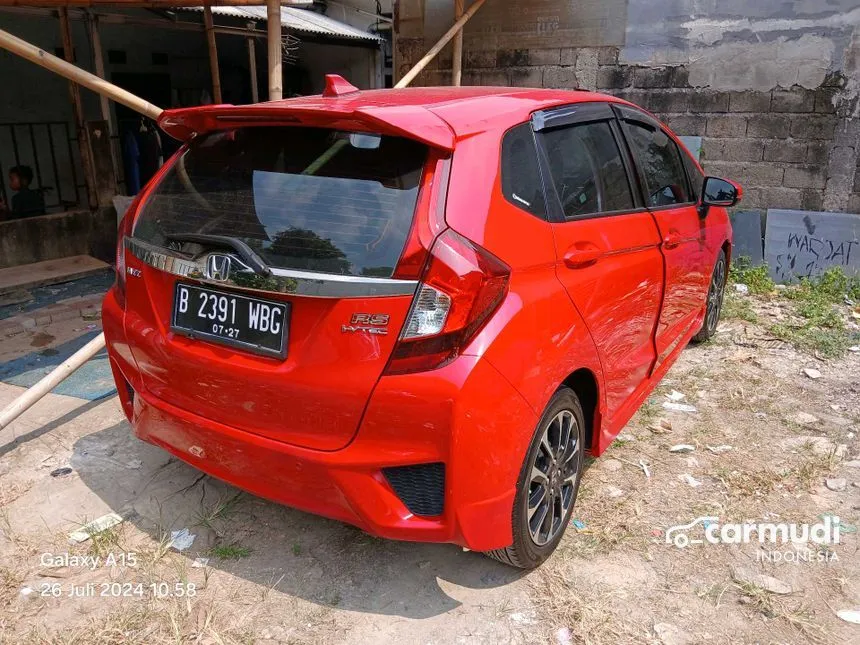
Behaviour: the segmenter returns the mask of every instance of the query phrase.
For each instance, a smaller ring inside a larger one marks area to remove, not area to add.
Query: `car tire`
[[[543,413],[532,438],[519,475],[512,516],[513,543],[505,548],[487,552],[488,556],[513,567],[528,569],[536,568],[553,553],[564,534],[574,507],[581,478],[586,447],[584,417],[579,399],[573,391],[563,387],[555,393]]]
[[[722,308],[728,274],[728,267],[725,251],[721,250],[714,268],[708,291],[705,316],[701,330],[693,338],[693,342],[700,343],[710,340],[716,332]]]

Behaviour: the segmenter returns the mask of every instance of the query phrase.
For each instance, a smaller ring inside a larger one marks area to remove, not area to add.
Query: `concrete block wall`
[[[744,209],[786,208],[860,213],[860,108],[860,4],[855,0],[828,0],[827,7],[801,0],[760,0],[755,3],[727,0],[703,4],[697,0],[518,0],[514,3],[488,3],[465,28],[463,84],[536,87],[595,90],[621,96],[657,114],[680,135],[703,136],[702,162],[707,172],[739,181],[745,187]],[[396,70],[401,75],[420,59],[452,19],[447,0],[398,0],[399,30],[395,45]],[[416,81],[420,85],[450,85],[451,51],[449,46]]]
[[[707,173],[739,181],[745,188],[744,209],[777,208],[860,212],[860,173],[858,161],[860,122],[855,115],[858,100],[847,90],[848,80],[840,74],[830,74],[819,87],[811,89],[800,86],[762,90],[719,90],[691,86],[686,65],[647,66],[620,63],[618,47],[472,50],[465,53],[463,84],[594,90],[624,98],[656,114],[679,135],[703,136],[702,163]],[[450,71],[444,56],[419,76],[415,85],[450,85]]]

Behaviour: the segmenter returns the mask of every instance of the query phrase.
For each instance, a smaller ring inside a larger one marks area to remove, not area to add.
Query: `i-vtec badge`
[[[363,332],[375,335],[387,335],[388,331],[387,327],[390,319],[390,314],[378,314],[356,313],[352,315],[349,325],[342,325],[342,333],[348,333]]]

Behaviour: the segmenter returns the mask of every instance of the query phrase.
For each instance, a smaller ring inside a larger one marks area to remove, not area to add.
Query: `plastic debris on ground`
[[[714,454],[721,454],[733,450],[733,447],[730,445],[708,446],[710,445],[706,446],[708,451]]]
[[[665,396],[671,401],[678,402],[684,400],[687,396],[682,393],[675,390],[671,390],[673,391]]]
[[[196,557],[192,564],[192,568],[204,568],[208,566],[210,558],[206,557]]]
[[[678,476],[679,479],[694,488],[701,487],[702,483],[694,478],[691,474],[683,474]]]
[[[570,629],[566,627],[564,627],[557,630],[556,635],[556,640],[559,645],[571,645],[573,641],[572,635]]]
[[[651,475],[648,464],[642,459],[639,460],[639,465],[646,477],[650,479]]]
[[[842,620],[854,624],[860,625],[860,608],[856,609],[846,609],[837,611],[837,616]]]
[[[180,552],[187,550],[191,547],[196,537],[196,535],[190,533],[186,527],[177,531],[172,531],[171,534],[170,540],[167,546]]]
[[[669,448],[669,453],[684,454],[689,453],[695,451],[695,447],[691,445],[687,444],[679,444],[673,446]]]
[[[662,406],[665,409],[672,411],[689,413],[693,413],[697,412],[697,408],[689,404],[677,403],[679,402],[665,401]]]
[[[123,522],[123,517],[115,513],[109,513],[94,520],[86,524],[79,529],[69,534],[69,540],[74,543],[80,543],[88,540],[94,535],[96,535]]]
[[[743,294],[745,295],[749,293],[749,287],[745,284],[738,283],[734,285],[735,287],[735,291],[738,293]]]
[[[585,527],[585,523],[581,520],[577,519],[573,519],[571,523],[578,530],[583,530]]]

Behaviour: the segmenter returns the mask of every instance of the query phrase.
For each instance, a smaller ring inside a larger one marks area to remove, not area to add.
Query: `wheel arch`
[[[569,388],[575,392],[581,404],[586,427],[586,445],[592,450],[599,435],[601,415],[599,405],[599,385],[595,374],[587,368],[579,368],[564,379],[560,386]]]

